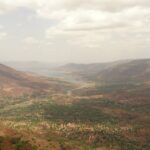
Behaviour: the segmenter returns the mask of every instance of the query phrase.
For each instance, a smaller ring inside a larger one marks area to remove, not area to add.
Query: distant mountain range
[[[37,74],[44,76],[51,77],[60,78],[64,80],[71,81],[94,81],[105,84],[116,83],[136,82],[137,83],[144,82],[149,83],[150,81],[150,59],[139,59],[135,60],[125,60],[112,62],[104,63],[81,64],[78,64],[72,63],[64,65],[47,63],[33,62],[23,62],[25,63],[17,62],[6,62],[5,64],[14,68],[18,70]]]
[[[83,79],[84,80],[90,80],[103,83],[119,83],[134,82],[138,83],[139,82],[145,82],[149,83],[150,81],[150,59],[140,59],[138,60],[131,60],[119,61],[107,63],[86,64],[68,64],[64,66],[57,68],[60,71],[64,72],[69,73],[75,76],[75,75]]]

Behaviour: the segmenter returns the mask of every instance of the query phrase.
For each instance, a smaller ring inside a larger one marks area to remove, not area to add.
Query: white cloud
[[[52,38],[56,39],[61,36],[63,40],[68,41],[71,43],[78,43],[78,45],[84,45],[90,47],[98,47],[98,45],[101,45],[101,41],[106,42],[112,41],[116,38],[114,37],[115,33],[121,34],[124,41],[125,36],[122,36],[126,34],[126,39],[130,38],[130,32],[140,32],[142,33],[144,28],[145,29],[150,28],[150,9],[146,8],[139,7],[135,7],[126,9],[119,12],[109,12],[98,10],[80,10],[73,12],[71,12],[62,20],[54,27],[50,27],[50,28],[46,30],[46,36],[52,39]]]
[[[122,47],[129,44],[132,48],[139,43],[148,44],[149,39],[150,35],[150,0],[53,0],[0,0],[0,14],[4,14],[9,11],[12,11],[18,8],[23,7],[30,9],[38,16],[39,22],[43,19],[52,22],[49,28],[45,29],[45,39],[40,40],[31,33],[34,37],[30,36],[25,38],[23,42],[29,45],[43,45],[50,46],[55,44],[56,46],[62,44],[62,48],[64,45],[64,49],[68,46],[76,47],[81,50],[83,47],[93,49],[99,49],[103,48],[108,49],[115,49],[117,44],[119,50],[122,45]],[[29,14],[29,20],[33,21],[31,17]]]
[[[0,40],[5,38],[7,35],[7,33],[5,32],[0,32]]]
[[[30,37],[25,37],[22,41],[23,43],[28,45],[33,46],[33,45],[39,48],[45,47],[51,45],[52,44],[49,40],[45,39],[39,39],[32,36],[28,36]]]
[[[4,26],[0,25],[0,30],[4,28],[2,27]]]
[[[134,18],[142,21],[143,16],[145,20],[145,14],[149,15],[150,11],[150,1],[148,0],[94,0],[57,0],[53,1],[43,0],[4,0],[0,0],[0,12],[3,13],[14,9],[20,7],[25,7],[29,8],[33,10],[41,17],[49,19],[57,20],[59,25],[59,23],[63,25],[66,30],[84,30],[104,28],[113,28],[123,26],[129,23]]]
[[[30,37],[26,37],[23,41],[24,43],[29,44],[35,44],[39,43],[39,41],[33,37],[29,36]]]

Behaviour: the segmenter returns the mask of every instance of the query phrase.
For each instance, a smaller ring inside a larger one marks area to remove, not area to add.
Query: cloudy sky
[[[7,60],[10,61],[34,61],[65,62],[76,62],[80,63],[99,62],[131,58],[145,58],[150,57],[150,0],[0,0],[0,60],[3,61]]]

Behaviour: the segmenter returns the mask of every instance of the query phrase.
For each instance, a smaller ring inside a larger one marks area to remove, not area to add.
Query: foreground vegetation
[[[44,150],[86,150],[113,149],[116,150],[150,150],[150,138],[150,130],[149,126],[150,120],[149,113],[150,115],[150,107],[149,103],[140,103],[130,103],[127,101],[123,101],[115,99],[110,99],[110,95],[102,98],[82,99],[82,96],[76,100],[64,104],[53,100],[55,99],[51,96],[40,96],[38,97],[25,95],[17,98],[7,97],[1,99],[1,107],[0,111],[1,121],[8,129],[11,129],[18,134],[20,138],[16,143],[20,143],[19,145],[11,144],[16,150],[27,150],[24,148],[27,143],[29,150],[35,149]],[[1,147],[8,136],[1,137]],[[16,140],[14,136],[8,138],[9,143],[13,143],[12,142],[11,138]],[[65,98],[69,99],[73,99],[75,95]],[[22,148],[19,147],[21,144]]]

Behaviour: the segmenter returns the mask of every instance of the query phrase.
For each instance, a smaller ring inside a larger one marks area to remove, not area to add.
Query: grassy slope
[[[44,134],[42,139],[47,142],[51,145],[57,145],[55,149],[68,149],[66,150],[75,149],[89,149],[91,150],[100,147],[105,147],[108,149],[119,149],[124,150],[135,149],[149,149],[149,123],[150,119],[148,115],[150,113],[149,105],[140,105],[125,103],[121,103],[120,101],[116,101],[102,98],[102,99],[81,100],[67,105],[59,104],[52,100],[51,97],[46,97],[37,99],[32,98],[33,102],[26,105],[18,105],[15,109],[11,108],[5,109],[1,109],[0,115],[5,120],[12,120],[16,122],[23,122],[26,124],[22,129],[27,130],[30,125],[29,121],[32,122],[31,132],[34,128],[38,128],[36,132],[41,132]],[[29,99],[25,97],[25,101],[30,102],[31,96]],[[38,125],[43,122],[47,122],[42,125]],[[29,130],[27,135],[30,137]],[[38,138],[37,141],[38,144]]]

